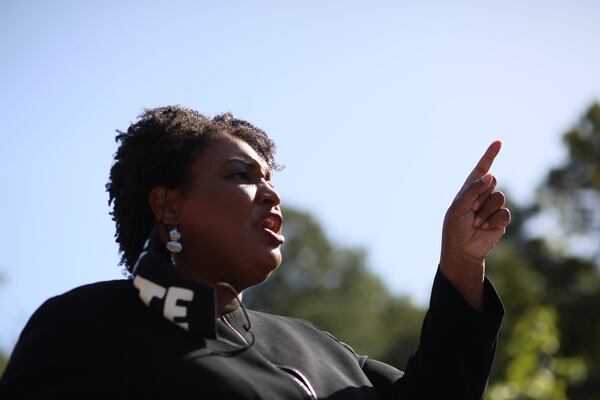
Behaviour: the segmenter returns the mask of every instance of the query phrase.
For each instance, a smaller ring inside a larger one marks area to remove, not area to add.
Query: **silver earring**
[[[181,252],[183,248],[182,244],[178,241],[181,239],[181,234],[178,230],[176,226],[168,232],[168,234],[170,241],[166,243],[167,250],[173,254],[176,254]]]

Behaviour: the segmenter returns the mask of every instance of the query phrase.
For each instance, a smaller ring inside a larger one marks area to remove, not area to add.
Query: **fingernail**
[[[472,209],[473,211],[477,211],[478,210],[480,206],[479,201],[475,201],[475,203],[473,205]]]
[[[486,223],[480,228],[484,229],[488,229],[490,227],[489,223]]]
[[[481,217],[476,217],[476,219],[474,221],[474,226],[477,227],[481,224],[482,220]]]

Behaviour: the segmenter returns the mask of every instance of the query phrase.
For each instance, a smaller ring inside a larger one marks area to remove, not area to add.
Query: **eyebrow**
[[[261,166],[257,161],[240,157],[231,157],[224,161],[224,164],[236,162],[239,162],[244,164],[254,169],[257,169],[262,171],[262,167]],[[267,180],[270,180],[271,176],[270,171],[267,167],[266,174],[266,176]]]

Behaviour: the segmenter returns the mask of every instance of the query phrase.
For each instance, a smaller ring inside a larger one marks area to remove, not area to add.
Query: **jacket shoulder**
[[[126,299],[135,298],[136,292],[130,280],[123,279],[121,280],[115,280],[103,281],[87,284],[71,289],[66,292],[50,298],[43,303],[35,313],[54,310],[58,308],[64,308],[72,311],[85,308],[88,314],[93,311],[100,311],[112,305],[127,303]]]
[[[47,299],[32,315],[22,334],[26,333],[32,326],[50,321],[78,321],[82,323],[86,321],[101,321],[103,316],[113,315],[121,310],[125,311],[129,306],[136,305],[136,291],[129,279],[103,281],[84,285],[74,288],[62,294]]]
[[[55,298],[62,297],[66,299],[80,299],[90,297],[99,298],[116,295],[134,292],[134,288],[130,279],[119,279],[115,280],[111,280],[103,281],[82,285],[74,288],[55,297]]]

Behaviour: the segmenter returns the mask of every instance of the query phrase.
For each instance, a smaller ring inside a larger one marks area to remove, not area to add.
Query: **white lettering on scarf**
[[[184,329],[189,330],[189,324],[186,322],[176,322],[175,318],[187,318],[187,307],[178,305],[179,300],[190,302],[194,296],[194,291],[184,288],[172,286],[167,289],[164,287],[142,277],[138,274],[133,281],[134,286],[140,291],[140,297],[145,304],[149,305],[151,301],[154,297],[161,299],[165,298],[163,310],[163,316],[180,326]]]

